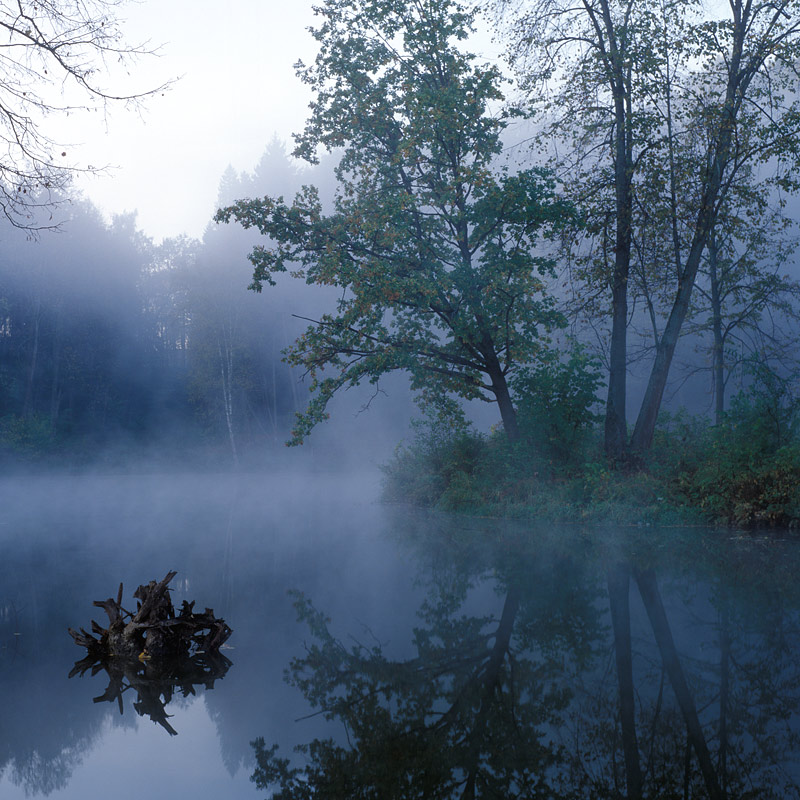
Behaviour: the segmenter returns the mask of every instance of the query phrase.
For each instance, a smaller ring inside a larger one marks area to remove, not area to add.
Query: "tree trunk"
[[[518,425],[517,415],[511,399],[505,377],[501,374],[497,382],[493,379],[492,381],[495,392],[496,400],[501,416],[505,432],[509,442],[514,443],[520,441],[521,437],[520,431]]]
[[[495,396],[497,405],[500,412],[506,436],[511,443],[516,443],[521,439],[516,412],[510,394],[506,378],[496,354],[494,342],[489,334],[485,334],[480,349],[488,376],[492,385],[492,391]]]
[[[709,237],[708,247],[712,313],[713,351],[713,359],[712,368],[713,372],[712,381],[715,409],[715,421],[717,425],[721,424],[724,412],[724,393],[725,389],[724,370],[724,339],[722,329],[722,314],[718,270],[718,252],[716,238],[712,231]]]
[[[696,225],[694,238],[666,326],[656,351],[656,355],[631,441],[631,449],[634,453],[641,454],[647,452],[651,446],[672,361],[682,326],[688,312],[690,300],[701,258],[715,215],[710,208],[716,201],[720,185],[717,185],[711,196],[705,200]]]
[[[631,440],[631,451],[640,454],[650,450],[672,360],[682,326],[688,312],[690,300],[703,252],[716,222],[720,194],[723,190],[723,180],[731,158],[731,148],[739,106],[752,76],[748,68],[741,67],[743,44],[749,23],[741,18],[735,22],[732,50],[728,70],[726,98],[720,113],[718,137],[709,154],[709,165],[694,226],[692,241],[667,324],[656,352],[656,356]]]
[[[604,447],[606,455],[612,462],[621,462],[627,459],[627,416],[626,411],[627,371],[628,281],[630,268],[632,203],[631,183],[632,177],[632,156],[630,134],[630,94],[623,69],[623,54],[619,49],[615,26],[608,3],[604,0],[601,4],[603,23],[609,44],[610,59],[607,63],[608,79],[614,100],[615,237],[613,274],[611,286],[612,298],[612,326],[610,350],[610,369],[606,410]]]
[[[234,465],[238,467],[238,453],[235,439],[233,421],[233,355],[232,332],[230,336],[231,341],[225,340],[224,331],[218,337],[217,342],[220,365],[221,385],[224,412],[229,441],[231,448]]]
[[[609,378],[604,433],[604,449],[608,459],[616,463],[625,461],[627,446],[627,430],[626,407],[627,349],[626,345],[627,327],[627,275],[615,269],[615,284],[612,290],[613,302],[613,316],[611,341]]]

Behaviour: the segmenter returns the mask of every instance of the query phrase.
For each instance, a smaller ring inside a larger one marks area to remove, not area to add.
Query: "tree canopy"
[[[305,187],[290,204],[280,197],[241,200],[219,211],[216,220],[257,228],[270,241],[253,249],[254,289],[273,283],[276,273],[288,271],[310,284],[331,285],[341,289],[336,310],[315,319],[287,353],[288,362],[303,367],[311,377],[312,400],[295,428],[293,442],[300,442],[327,413],[326,406],[337,390],[366,380],[375,383],[390,370],[406,370],[422,403],[455,414],[454,396],[497,403],[509,439],[518,438],[516,415],[507,379],[521,365],[534,362],[546,346],[548,333],[563,322],[544,286],[554,264],[541,249],[543,241],[573,210],[555,195],[554,181],[543,168],[513,171],[498,165],[503,130],[501,76],[496,67],[480,65],[462,48],[472,29],[472,16],[459,3],[403,3],[327,0],[316,11],[322,22],[311,31],[321,47],[313,65],[298,64],[298,74],[316,93],[305,130],[297,136],[295,155],[314,163],[321,148],[342,153],[337,170],[339,186],[332,209],[326,210],[315,187]]]

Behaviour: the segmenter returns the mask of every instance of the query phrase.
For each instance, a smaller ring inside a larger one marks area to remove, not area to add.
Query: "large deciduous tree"
[[[287,353],[290,363],[304,367],[312,379],[313,398],[293,433],[297,443],[326,415],[326,405],[338,389],[397,370],[407,371],[422,402],[453,411],[453,396],[496,402],[509,439],[520,436],[508,380],[519,365],[533,362],[546,345],[546,334],[562,320],[543,289],[553,263],[535,251],[542,237],[570,213],[567,204],[557,199],[548,173],[537,169],[514,172],[497,168],[504,120],[496,115],[502,99],[498,69],[477,64],[461,45],[471,32],[472,17],[459,3],[371,2],[364,0],[327,0],[316,10],[321,22],[312,32],[321,47],[313,65],[298,64],[299,76],[316,92],[305,131],[296,137],[296,155],[314,163],[321,148],[342,153],[337,170],[339,185],[332,210],[326,211],[315,188],[306,186],[289,205],[282,198],[244,199],[220,211],[216,219],[256,228],[271,240],[251,253],[256,291],[288,269],[311,284],[336,286],[340,291],[337,310],[314,321]]]
[[[604,289],[610,296],[609,378],[605,446],[610,459],[623,462],[649,449],[678,339],[689,312],[694,287],[710,237],[742,172],[749,168],[780,171],[782,188],[795,188],[790,178],[797,153],[798,113],[795,64],[800,53],[800,4],[793,0],[765,4],[736,0],[709,9],[694,0],[666,0],[656,4],[635,0],[535,0],[517,5],[514,53],[531,88],[548,83],[552,128],[561,141],[561,173],[585,194],[594,212],[590,232],[593,269],[586,272],[589,289]],[[670,284],[648,382],[632,435],[628,438],[626,408],[628,354],[627,339],[634,288],[633,259],[652,220],[658,220],[670,250],[664,266]]]

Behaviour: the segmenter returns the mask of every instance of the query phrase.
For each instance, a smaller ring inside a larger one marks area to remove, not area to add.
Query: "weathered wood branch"
[[[102,662],[109,658],[130,658],[142,661],[182,659],[198,653],[216,653],[233,632],[223,619],[215,617],[213,610],[208,608],[202,613],[194,613],[194,602],[184,601],[177,616],[170,597],[168,585],[175,575],[176,571],[170,571],[161,581],[139,586],[133,595],[139,602],[135,613],[128,612],[122,606],[123,587],[121,583],[116,597],[94,602],[95,606],[104,609],[109,619],[108,629],[93,620],[91,624],[93,635],[82,628],[78,631],[68,629],[77,645],[87,648],[87,657]]]

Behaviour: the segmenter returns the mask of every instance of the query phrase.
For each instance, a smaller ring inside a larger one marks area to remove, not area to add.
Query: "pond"
[[[650,797],[797,797],[800,772],[800,549],[790,536],[733,536],[711,531],[578,531],[425,514],[380,505],[376,473],[358,475],[314,474],[86,476],[4,479],[0,492],[0,798],[136,797],[259,798],[282,786],[287,796],[349,797],[357,785],[383,797]],[[121,581],[128,599],[136,586],[174,570],[172,601],[193,600],[224,618],[234,631],[223,653],[231,664],[219,674],[161,686],[154,698],[126,680],[115,686],[105,669],[67,677],[83,654],[66,632],[104,617],[93,601],[115,596]]]

